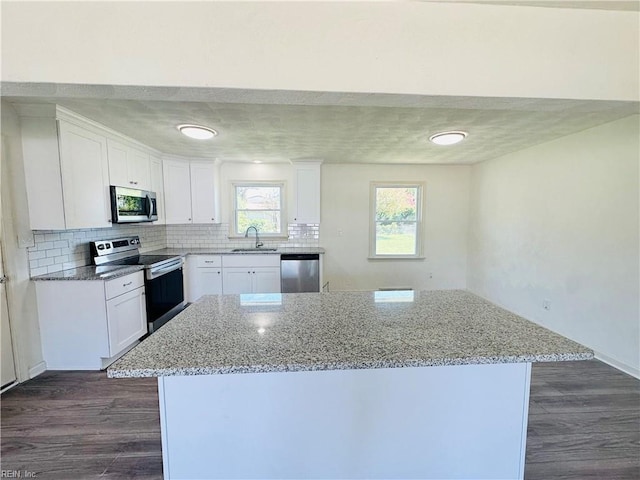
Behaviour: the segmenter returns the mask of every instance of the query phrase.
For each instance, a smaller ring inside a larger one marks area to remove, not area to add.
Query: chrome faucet
[[[245,233],[245,238],[247,238],[249,233],[250,228],[255,230],[256,241],[255,248],[258,248],[264,245],[259,239],[258,230],[255,226],[251,226],[249,227],[248,227]]]

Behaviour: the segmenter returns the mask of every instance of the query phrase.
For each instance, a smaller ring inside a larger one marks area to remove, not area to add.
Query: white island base
[[[494,364],[425,367],[180,376],[159,377],[159,386],[164,478],[173,480],[220,479],[523,479],[531,363]]]

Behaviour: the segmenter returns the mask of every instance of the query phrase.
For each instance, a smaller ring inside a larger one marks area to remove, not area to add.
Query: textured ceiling
[[[56,103],[168,154],[216,159],[226,162],[280,162],[308,158],[322,159],[327,163],[468,164],[497,157],[639,112],[637,103],[569,100],[451,97],[313,92],[278,92],[216,89],[168,89],[158,88],[55,85],[3,84],[2,95],[12,102],[38,102]],[[181,135],[175,128],[180,123],[203,124],[219,131],[219,136],[207,141],[192,140]],[[460,144],[449,147],[435,146],[428,141],[429,135],[448,129],[469,131],[469,137]]]

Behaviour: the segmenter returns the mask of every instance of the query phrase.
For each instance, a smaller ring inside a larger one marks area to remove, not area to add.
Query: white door
[[[224,294],[238,294],[253,293],[252,282],[252,276],[250,272],[250,267],[232,267],[223,269],[223,283],[222,285]]]
[[[109,335],[109,345],[110,355],[114,356],[136,341],[147,333],[147,325],[145,301],[145,289],[142,287],[106,301],[107,311],[107,319]]]
[[[192,216],[190,170],[188,162],[184,162],[169,160],[165,160],[163,164],[164,188],[165,218],[166,224],[187,224],[192,223]]]
[[[151,186],[149,154],[135,149],[131,149],[130,152],[128,170],[129,176],[134,183],[135,188],[146,190],[150,190]]]
[[[189,301],[194,302],[204,295],[217,295],[222,294],[222,268],[195,268],[196,272],[193,276],[193,280],[191,287],[190,297]]]
[[[0,382],[0,387],[4,387],[16,380],[16,376],[13,347],[6,292],[6,280],[4,274],[4,270],[2,250],[2,237],[3,233],[2,226],[2,206],[0,201],[0,319],[1,323],[0,338],[0,365],[1,369]],[[5,144],[3,140],[1,148],[3,158],[4,152]],[[2,161],[4,164],[4,157]]]
[[[109,187],[109,170],[108,166],[106,137],[97,134],[66,122],[59,121],[59,141],[66,227],[70,229],[111,227],[111,217]]]
[[[150,160],[151,190],[156,193],[156,198],[158,219],[154,224],[165,224],[165,214],[164,191],[163,176],[162,161],[159,157],[150,156]]]
[[[216,217],[215,171],[215,165],[211,163],[207,163],[191,162],[190,168],[191,178],[191,201],[193,217],[193,223],[197,223],[202,224],[220,222]]]
[[[1,372],[0,387],[4,387],[16,380],[16,376],[11,332],[7,302],[4,272],[2,262],[1,244],[0,247],[0,306],[1,328],[0,334],[1,348]]]
[[[253,285],[253,293],[278,293],[281,291],[280,276],[280,269],[275,267],[271,268],[262,267],[264,268],[256,268],[252,269]]]

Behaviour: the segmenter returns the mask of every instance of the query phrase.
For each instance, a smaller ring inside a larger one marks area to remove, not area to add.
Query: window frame
[[[369,219],[369,259],[373,260],[424,259],[423,252],[425,198],[425,186],[424,182],[386,181],[374,181],[370,183]],[[415,242],[416,248],[414,254],[380,254],[376,253],[376,230],[377,222],[376,218],[377,202],[377,198],[376,194],[378,188],[417,188],[416,213],[416,218],[415,222],[416,226]]]
[[[229,223],[230,229],[229,238],[244,238],[244,232],[238,233],[237,228],[237,216],[238,212],[237,199],[237,187],[275,187],[280,188],[280,232],[274,233],[270,233],[259,231],[260,238],[268,238],[275,239],[288,238],[287,223],[287,216],[286,185],[286,181],[282,180],[259,181],[251,180],[235,180],[231,182],[231,207],[232,205],[231,220]]]

